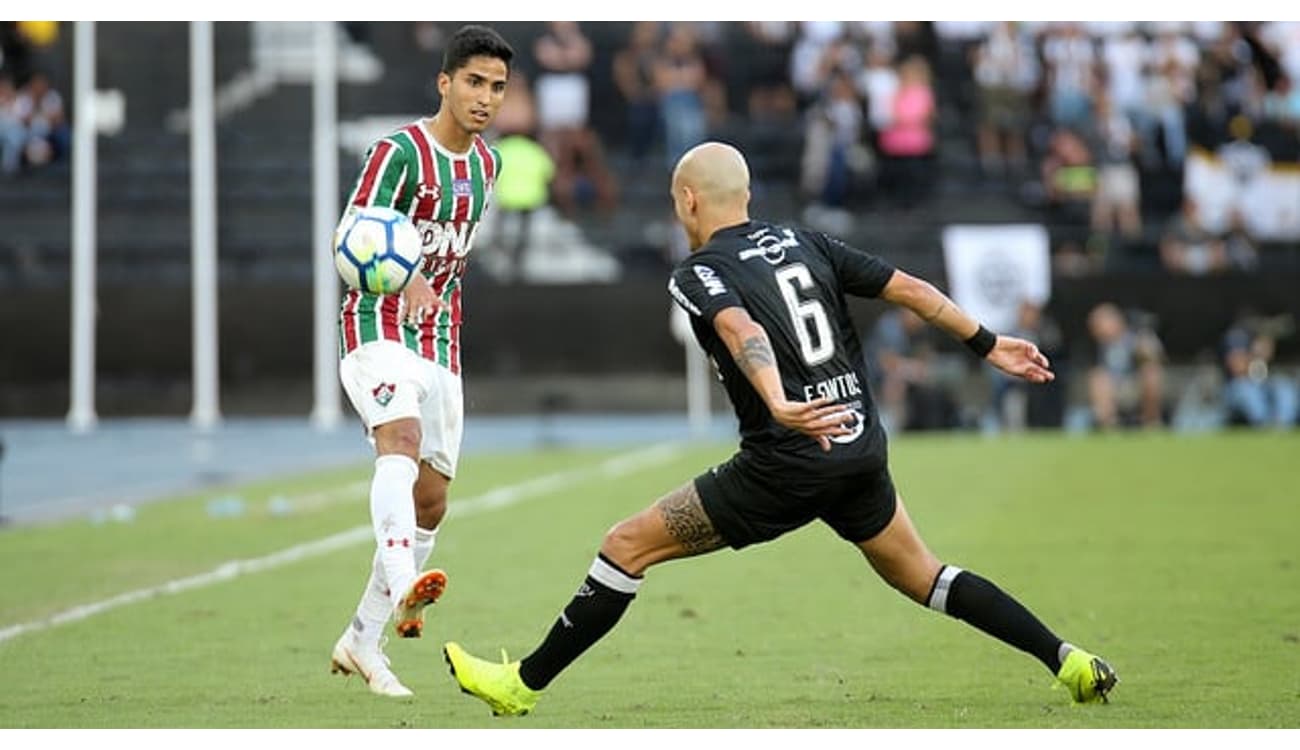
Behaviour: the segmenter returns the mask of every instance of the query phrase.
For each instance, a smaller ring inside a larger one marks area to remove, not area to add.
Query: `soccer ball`
[[[341,222],[334,236],[336,267],[343,281],[351,288],[374,294],[395,294],[403,290],[414,275],[421,262],[422,244],[418,233],[408,216],[392,208],[380,206],[370,206],[350,209]]]

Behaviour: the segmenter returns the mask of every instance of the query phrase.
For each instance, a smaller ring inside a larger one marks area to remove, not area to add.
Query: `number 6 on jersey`
[[[810,290],[816,287],[807,267],[801,262],[775,269],[774,276],[790,314],[803,358],[810,367],[828,361],[835,353],[835,345],[830,328],[829,320],[821,303],[815,299],[800,299],[799,290]]]

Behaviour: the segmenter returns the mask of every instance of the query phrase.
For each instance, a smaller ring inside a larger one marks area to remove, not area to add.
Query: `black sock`
[[[628,574],[603,555],[598,555],[582,585],[550,630],[543,642],[529,655],[521,661],[519,674],[525,685],[534,690],[544,689],[559,673],[614,627],[635,596],[642,579]]]
[[[962,620],[1005,643],[1035,656],[1055,675],[1060,669],[1060,648],[1063,642],[1022,605],[991,582],[971,572],[952,566],[944,566],[936,578],[927,601],[928,606]]]

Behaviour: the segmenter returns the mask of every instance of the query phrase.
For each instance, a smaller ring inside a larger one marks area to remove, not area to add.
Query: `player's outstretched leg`
[[[1060,639],[1023,605],[991,582],[976,574],[951,565],[943,565],[926,547],[915,530],[900,499],[893,518],[884,530],[859,546],[877,572],[890,584],[917,602],[966,622],[987,634],[1036,657],[1068,688],[1072,697],[1079,702],[1104,702],[1118,680],[1114,670],[1103,660]]]
[[[1076,702],[1107,702],[1107,695],[1119,680],[1115,671],[1102,659],[1060,639],[1019,602],[989,581],[976,574],[951,565],[941,567],[925,603],[931,608],[965,621],[982,631],[1038,658],[1068,690]]]
[[[600,550],[577,591],[535,650],[519,662],[494,663],[471,656],[455,642],[445,644],[444,654],[462,690],[485,700],[497,715],[521,715],[530,711],[549,684],[568,666],[613,629],[636,596],[647,568],[663,561],[707,553],[724,545],[704,510],[693,481],[664,496],[647,509],[619,523],[607,533]]]

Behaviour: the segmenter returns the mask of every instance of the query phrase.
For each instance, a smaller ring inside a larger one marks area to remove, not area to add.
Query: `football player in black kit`
[[[1006,373],[1039,384],[1054,379],[1047,360],[1030,341],[990,333],[932,285],[827,235],[749,218],[749,171],[742,153],[723,143],[705,143],[684,154],[673,173],[671,192],[676,214],[689,238],[692,252],[673,272],[668,291],[690,315],[696,338],[717,366],[739,420],[741,443],[739,453],[609,530],[581,587],[538,647],[520,662],[494,663],[472,656],[454,641],[444,645],[444,654],[461,688],[485,701],[497,715],[520,715],[532,710],[546,685],[615,625],[640,588],[646,570],[657,563],[771,540],[818,519],[861,551],[882,579],[912,600],[957,618],[1040,660],[1080,703],[1103,701],[1118,679],[1105,661],[1060,639],[1014,598],[975,573],[941,563],[920,539],[890,478],[885,436],[867,388],[860,343],[844,295],[878,298],[913,310],[925,320],[966,343],[973,353]]]

